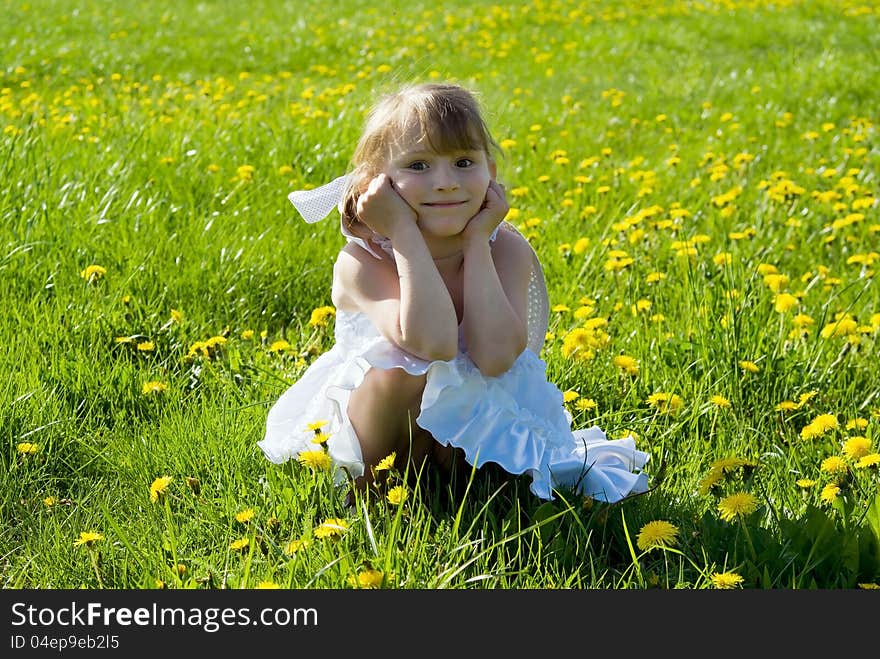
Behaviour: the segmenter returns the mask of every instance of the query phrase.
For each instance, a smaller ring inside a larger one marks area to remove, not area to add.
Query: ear
[[[491,179],[495,182],[497,173],[497,167],[496,162],[493,158],[488,161],[488,167]]]

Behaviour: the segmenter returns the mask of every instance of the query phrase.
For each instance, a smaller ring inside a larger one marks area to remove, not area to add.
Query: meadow
[[[880,589],[880,292],[875,282],[880,250],[878,110],[880,106],[880,4],[874,0],[576,1],[389,3],[380,8],[363,1],[80,3],[2,0],[0,83],[0,333],[0,466],[0,582],[3,588],[178,589],[296,588]],[[631,435],[650,456],[651,491],[612,506],[562,492],[550,503],[533,497],[526,482],[481,469],[457,492],[425,477],[414,488],[402,484],[393,497],[359,495],[351,509],[321,461],[269,464],[258,448],[269,406],[333,341],[331,268],[343,241],[336,219],[306,226],[285,197],[292,190],[320,185],[344,173],[367,110],[378,95],[409,81],[452,80],[477,90],[503,154],[498,165],[511,208],[507,219],[526,235],[543,262],[552,310],[542,356],[578,427],[600,425],[612,438]]]

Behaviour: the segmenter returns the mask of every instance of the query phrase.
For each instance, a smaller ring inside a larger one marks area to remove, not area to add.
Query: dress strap
[[[532,351],[539,356],[545,342],[549,321],[549,301],[545,278],[542,266],[534,248],[529,244],[532,257],[532,265],[529,279],[527,313],[528,348]],[[509,222],[504,221],[499,227],[517,234],[528,244],[527,239]]]

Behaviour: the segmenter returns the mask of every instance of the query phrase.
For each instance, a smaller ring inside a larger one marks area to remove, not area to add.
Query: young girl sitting
[[[316,449],[314,428],[320,423],[339,483],[350,477],[361,488],[372,482],[379,462],[394,452],[402,472],[408,460],[411,473],[435,465],[448,470],[461,458],[477,468],[492,461],[511,474],[528,474],[532,493],[543,499],[553,499],[553,489],[571,491],[610,503],[647,490],[647,474],[641,471],[650,456],[636,449],[632,437],[609,441],[597,426],[573,432],[561,391],[546,379],[546,365],[539,357],[548,323],[547,295],[541,266],[528,242],[503,219],[509,210],[502,185],[496,181],[495,144],[472,93],[456,85],[426,84],[407,87],[381,100],[370,115],[352,159],[352,172],[318,189],[291,193],[290,199],[308,222],[318,221],[337,206],[347,242],[338,255],[333,271],[332,300],[336,308],[335,346],[312,363],[302,377],[286,391],[269,411],[265,437],[258,445],[275,464]]]

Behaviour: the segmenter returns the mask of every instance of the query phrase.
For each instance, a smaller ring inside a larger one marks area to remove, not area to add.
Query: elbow
[[[518,337],[508,345],[495,350],[490,353],[481,354],[480,352],[472,353],[471,357],[483,376],[490,377],[499,377],[508,371],[514,364],[525,349],[527,345],[527,341],[525,337],[521,337],[521,341]]]
[[[398,344],[403,350],[421,359],[428,361],[449,361],[454,359],[458,352],[458,346],[457,335],[452,339],[442,340],[435,338],[431,338],[423,337],[419,338],[402,335]]]
[[[457,347],[453,350],[445,346],[435,345],[429,346],[419,346],[403,348],[415,356],[427,361],[451,361],[457,356]]]
[[[490,363],[476,363],[481,373],[484,377],[499,377],[509,370],[513,362],[505,363],[498,361]]]
[[[443,349],[439,349],[431,353],[427,359],[430,361],[450,361],[454,359],[457,355],[457,347],[453,350]]]

